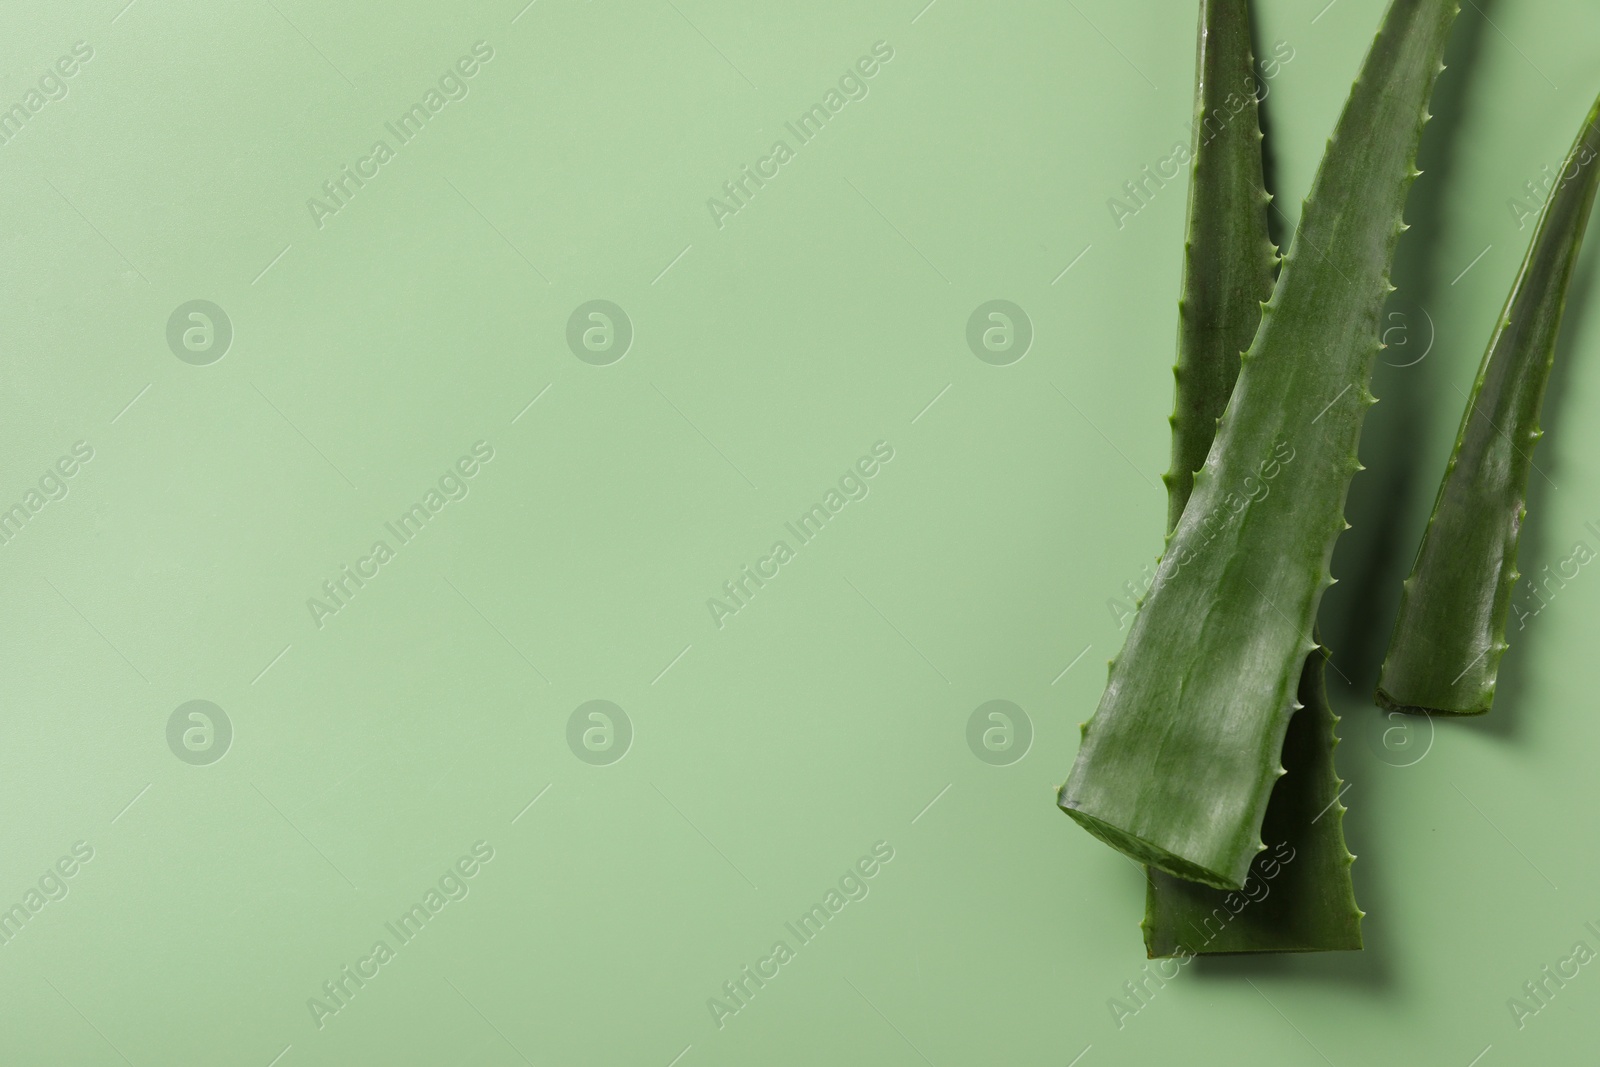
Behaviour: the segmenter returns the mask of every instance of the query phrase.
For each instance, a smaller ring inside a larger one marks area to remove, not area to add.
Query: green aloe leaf
[[[1299,683],[1320,598],[1332,581],[1328,564],[1338,536],[1366,408],[1390,269],[1431,93],[1458,8],[1455,0],[1392,0],[1324,156],[1284,265],[1195,486],[1109,680],[1057,803],[1086,829],[1134,858],[1192,881],[1240,889],[1256,853],[1290,718],[1299,706]]]
[[[1600,105],[1598,101],[1587,117],[1563,169],[1562,179],[1547,200],[1531,243],[1479,369],[1412,573],[1404,584],[1399,615],[1375,696],[1380,705],[1396,711],[1475,715],[1491,710],[1514,583],[1518,578],[1516,559],[1534,448],[1541,436],[1539,414],[1559,335],[1567,293],[1600,180]]]
[[[1260,834],[1268,849],[1257,856],[1241,891],[1224,891],[1151,869],[1143,928],[1149,957],[1266,952],[1306,952],[1362,949],[1361,912],[1356,902],[1350,871],[1354,858],[1347,850],[1342,825],[1341,782],[1334,768],[1337,717],[1333,712],[1324,688],[1325,651],[1319,648],[1308,657],[1300,678],[1298,699],[1304,706],[1290,721],[1281,756],[1286,772],[1274,788]]]
[[[1259,83],[1254,71],[1248,0],[1201,0],[1197,48],[1195,103],[1183,285],[1179,306],[1179,339],[1175,381],[1171,468],[1162,478],[1168,490],[1168,529],[1176,526],[1192,490],[1194,475],[1204,463],[1240,369],[1241,354],[1248,348],[1261,321],[1261,304],[1271,297],[1279,258],[1269,236],[1258,110]]]
[[[1169,531],[1178,523],[1240,370],[1241,356],[1259,328],[1262,303],[1271,296],[1278,260],[1268,229],[1257,99],[1260,90],[1251,49],[1249,0],[1201,0],[1196,72],[1196,108],[1172,433],[1173,467],[1165,478],[1169,499]],[[1337,721],[1323,691],[1324,655],[1307,656],[1299,685],[1304,710],[1291,718],[1281,758],[1287,772],[1274,788],[1261,833],[1274,849],[1259,856],[1245,893],[1228,892],[1149,869],[1143,934],[1150,957],[1215,953],[1360,949],[1360,912],[1355,902],[1333,758]]]

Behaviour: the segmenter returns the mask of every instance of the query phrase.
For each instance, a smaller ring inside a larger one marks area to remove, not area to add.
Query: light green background
[[[1388,361],[1415,366],[1383,369],[1323,623],[1340,668],[1349,833],[1369,949],[1360,955],[1196,962],[1119,1029],[1107,1004],[1143,967],[1141,874],[1058,814],[1052,801],[1122,636],[1107,605],[1160,551],[1183,179],[1118,229],[1106,201],[1187,136],[1194,5],[1173,0],[756,5],[717,1],[488,3],[98,0],[8,7],[0,40],[0,106],[10,107],[80,39],[95,55],[0,153],[4,369],[0,400],[0,506],[10,506],[80,439],[95,456],[1,551],[0,908],[10,907],[80,839],[95,855],[0,951],[0,1062],[20,1064],[965,1064],[1334,1063],[1540,1064],[1593,1058],[1600,970],[1589,966],[1519,1033],[1505,1002],[1600,923],[1597,800],[1600,579],[1586,569],[1514,641],[1492,717],[1395,734],[1365,697],[1470,376],[1526,242],[1507,203],[1563,153],[1600,80],[1592,3],[1466,4],[1413,198]],[[1268,100],[1281,220],[1292,221],[1383,5],[1377,0],[1263,2],[1262,42],[1292,48]],[[1600,516],[1600,285],[1593,248],[1576,286],[1531,503],[1524,571],[1563,559]],[[480,439],[495,459],[320,630],[305,603]],[[481,839],[495,859],[320,1030],[305,1003]],[[881,39],[894,59],[721,230],[705,203]],[[895,455],[828,527],[719,630],[705,604],[880,440]],[[480,40],[495,58],[321,230],[305,203]],[[721,1029],[706,1005],[880,840],[895,859]],[[567,317],[592,298],[621,304],[637,333],[621,362],[591,367],[566,348]],[[966,348],[968,314],[996,297],[1024,307],[1037,335],[1020,362],[992,367]],[[192,367],[167,349],[167,316],[193,298],[224,307],[236,336],[219,363]],[[625,759],[594,767],[568,749],[567,717],[591,698],[620,704],[636,731]],[[235,729],[224,759],[192,767],[167,748],[167,717],[191,698],[218,703]],[[1019,703],[1036,733],[1019,762],[988,766],[967,748],[968,715],[994,698]]]

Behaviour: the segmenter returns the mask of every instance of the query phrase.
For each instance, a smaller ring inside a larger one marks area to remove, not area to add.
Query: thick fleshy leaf
[[[1271,297],[1279,259],[1269,235],[1267,214],[1270,197],[1264,187],[1258,96],[1262,89],[1253,67],[1249,0],[1201,0],[1188,208],[1175,381],[1171,468],[1163,478],[1168,490],[1168,529],[1176,526],[1192,490],[1194,475],[1202,466],[1239,373],[1241,358],[1259,328],[1262,303]]]
[[[1286,772],[1274,789],[1260,833],[1267,849],[1257,855],[1241,891],[1224,891],[1151,869],[1144,931],[1149,957],[1271,952],[1307,952],[1362,949],[1361,912],[1356,903],[1350,871],[1355,858],[1347,850],[1342,828],[1341,783],[1334,769],[1337,717],[1332,711],[1324,687],[1325,652],[1320,649],[1309,655],[1300,679],[1299,699],[1305,706],[1290,720],[1281,757]]]
[[[1195,97],[1196,107],[1172,435],[1173,466],[1167,477],[1170,528],[1178,522],[1239,372],[1241,357],[1260,325],[1260,303],[1271,295],[1279,257],[1269,238],[1257,104],[1260,89],[1251,54],[1249,0],[1201,0]],[[1325,659],[1320,652],[1307,657],[1300,682],[1302,709],[1291,719],[1281,757],[1286,772],[1274,788],[1261,833],[1270,850],[1259,855],[1243,896],[1149,869],[1143,932],[1150,957],[1193,954],[1360,949],[1360,911],[1355,902],[1334,761],[1337,719],[1327,701],[1323,678]]]
[[[1365,411],[1373,401],[1369,386],[1390,270],[1431,94],[1457,8],[1456,0],[1392,0],[1322,161],[1288,255],[1188,503],[1170,538],[1156,578],[1134,621],[1057,803],[1085,828],[1131,856],[1183,878],[1225,888],[1240,888],[1261,845],[1260,833],[1290,718],[1299,707],[1298,690],[1318,605],[1329,583],[1330,554],[1345,523],[1343,512]]]
[[[1399,711],[1471,715],[1487,713],[1492,704],[1517,572],[1516,559],[1534,450],[1541,435],[1539,413],[1554,357],[1568,289],[1600,181],[1600,101],[1587,116],[1545,208],[1479,369],[1414,567],[1404,586],[1396,627],[1381,673],[1376,698],[1380,705]]]

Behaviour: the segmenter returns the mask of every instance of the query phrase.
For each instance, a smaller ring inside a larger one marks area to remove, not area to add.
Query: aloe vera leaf
[[[1262,303],[1271,297],[1279,256],[1269,237],[1257,97],[1259,90],[1251,48],[1249,0],[1201,0],[1197,47],[1195,102],[1183,285],[1179,306],[1179,339],[1175,378],[1171,469],[1162,477],[1168,491],[1168,530],[1176,525],[1192,490],[1194,473],[1201,469],[1239,372],[1241,358],[1259,327]]]
[[[1292,714],[1321,596],[1332,580],[1329,564],[1357,460],[1360,426],[1373,399],[1369,386],[1392,262],[1430,97],[1458,8],[1455,0],[1392,0],[1319,167],[1288,255],[1188,503],[1167,543],[1162,565],[1133,622],[1057,804],[1094,835],[1135,858],[1185,879],[1239,889],[1261,844],[1260,830]]]
[[[1338,717],[1333,713],[1324,688],[1325,651],[1319,648],[1308,657],[1300,677],[1298,698],[1305,706],[1290,719],[1281,758],[1287,772],[1274,788],[1260,834],[1269,849],[1258,854],[1241,892],[1225,891],[1151,869],[1143,928],[1148,957],[1267,952],[1307,952],[1362,949],[1361,912],[1356,902],[1350,872],[1354,858],[1347,850],[1342,828],[1344,805],[1339,802],[1342,784],[1333,767]]]
[[[1240,369],[1240,356],[1253,338],[1275,280],[1278,257],[1269,235],[1250,26],[1249,0],[1201,0],[1196,70],[1195,121],[1172,434],[1173,468],[1165,478],[1169,500],[1169,533],[1181,515]],[[1259,856],[1243,897],[1149,868],[1143,933],[1149,956],[1219,953],[1360,949],[1360,910],[1356,907],[1338,797],[1341,786],[1333,765],[1337,719],[1325,697],[1322,652],[1306,657],[1298,697],[1305,707],[1290,720],[1281,757],[1287,774],[1274,787],[1261,832],[1274,849]]]
[[[1530,245],[1478,371],[1411,575],[1404,584],[1397,621],[1375,694],[1379,705],[1398,711],[1474,715],[1488,712],[1493,702],[1498,668],[1507,646],[1505,632],[1517,570],[1516,558],[1534,449],[1541,436],[1539,413],[1554,356],[1567,294],[1600,178],[1600,100],[1588,114],[1562,170],[1562,180],[1547,199]]]

